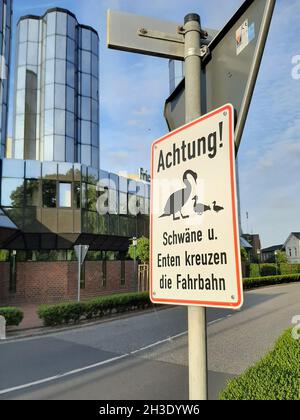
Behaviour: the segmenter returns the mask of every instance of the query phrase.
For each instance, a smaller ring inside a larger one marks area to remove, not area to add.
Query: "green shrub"
[[[278,268],[276,264],[261,264],[260,267],[261,277],[274,276],[278,275]]]
[[[7,327],[8,326],[18,326],[22,321],[24,317],[23,312],[20,310],[16,308],[12,307],[2,307],[4,308],[0,308],[0,316],[2,316],[5,318]]]
[[[260,272],[260,266],[257,264],[253,264],[253,263],[249,265],[249,277],[251,278],[260,277],[261,273]]]
[[[291,283],[300,281],[300,274],[293,274],[295,275],[274,276],[265,277],[251,278],[247,278],[243,280],[244,288],[245,289],[250,289],[254,288],[280,284]]]
[[[300,265],[298,264],[280,264],[280,271],[281,275],[290,274],[296,274],[300,273]]]
[[[43,321],[45,326],[52,326],[67,325],[71,323],[75,324],[83,320],[87,320],[98,319],[113,313],[123,313],[134,310],[148,308],[151,304],[148,292],[144,293],[136,293],[116,295],[92,299],[86,302],[76,303],[65,303],[57,305],[43,305],[38,308],[38,315]]]
[[[300,372],[300,340],[294,340],[290,330],[280,338],[271,352],[257,364],[249,369],[240,377],[229,382],[227,386],[220,396],[220,400],[300,400],[300,388],[299,384]]]

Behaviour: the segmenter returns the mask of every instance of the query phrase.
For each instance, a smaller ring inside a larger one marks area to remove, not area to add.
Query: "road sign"
[[[86,257],[87,253],[89,249],[89,246],[87,245],[76,245],[78,246],[74,246],[74,248],[77,259],[80,263],[82,265]]]
[[[75,253],[77,257],[78,263],[78,276],[77,280],[78,282],[77,299],[79,303],[80,301],[81,281],[81,269],[86,257],[89,247],[88,245],[76,245],[78,246],[74,246]]]
[[[107,14],[107,44],[109,48],[131,52],[179,60],[184,60],[184,37],[179,29],[182,25],[172,22],[168,22],[118,11],[113,11],[109,10]],[[203,45],[209,44],[219,31],[203,28],[203,31],[208,33],[208,37],[203,40]]]
[[[234,111],[232,105],[227,105],[190,123],[155,142],[152,147],[152,177],[151,242],[150,268],[151,272],[151,300],[155,303],[239,309],[243,303],[241,267],[236,196],[234,126]]]
[[[235,139],[237,148],[240,144],[242,135],[255,85],[268,33],[275,4],[275,0],[247,0],[220,33],[214,39],[209,46],[209,55],[203,63],[202,86],[202,107],[207,113],[227,103],[232,103],[236,113],[236,120]],[[185,81],[183,80],[167,100],[165,108],[165,115],[170,131],[180,127],[185,123]]]

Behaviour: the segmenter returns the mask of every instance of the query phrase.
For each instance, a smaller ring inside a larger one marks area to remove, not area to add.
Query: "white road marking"
[[[158,346],[165,343],[170,342],[184,336],[188,334],[188,330],[184,332],[176,335],[163,340],[161,340],[139,349],[123,355],[113,358],[91,365],[61,374],[50,377],[22,385],[2,390],[0,390],[0,395],[2,395],[30,388],[35,386],[40,385],[71,376],[80,373],[96,368],[118,361],[141,352]],[[212,321],[207,324],[209,326],[221,321],[232,316],[231,314],[226,317],[220,318],[216,320]]]

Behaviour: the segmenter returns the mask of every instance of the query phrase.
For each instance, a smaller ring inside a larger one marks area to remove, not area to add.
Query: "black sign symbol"
[[[163,218],[173,216],[174,221],[182,219],[187,219],[191,216],[182,216],[182,209],[187,203],[192,193],[192,185],[188,178],[189,176],[193,178],[196,184],[198,176],[193,170],[189,170],[184,173],[183,178],[183,182],[186,187],[172,194],[169,198],[165,207],[164,214],[159,218]],[[176,217],[177,214],[180,214],[180,216]]]

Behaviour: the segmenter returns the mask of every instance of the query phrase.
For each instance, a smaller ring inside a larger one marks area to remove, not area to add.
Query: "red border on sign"
[[[194,305],[209,307],[234,308],[235,309],[241,307],[243,301],[242,290],[241,273],[239,249],[239,236],[237,223],[236,192],[236,187],[234,179],[235,164],[234,145],[234,115],[233,106],[228,104],[219,109],[208,114],[170,133],[152,144],[151,159],[151,204],[150,227],[150,295],[152,303],[165,304]],[[153,192],[154,156],[154,149],[156,145],[185,130],[224,111],[229,111],[229,127],[230,131],[229,135],[230,165],[231,193],[233,229],[234,236],[236,276],[238,295],[238,300],[236,303],[222,302],[209,302],[184,300],[162,299],[156,299],[153,295],[153,269],[152,265],[153,257],[153,242],[152,238],[153,234]]]

